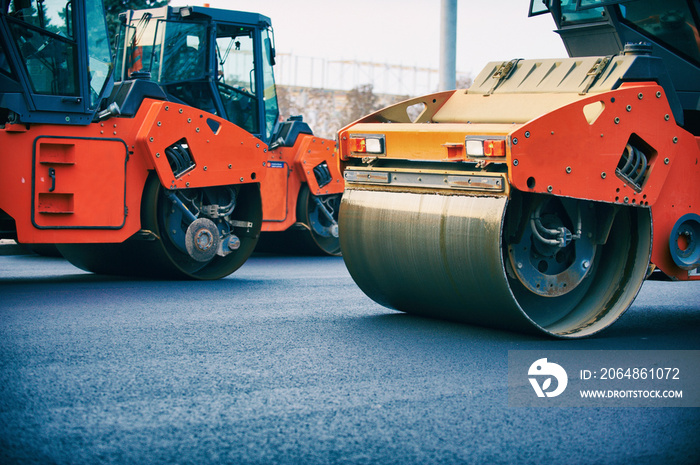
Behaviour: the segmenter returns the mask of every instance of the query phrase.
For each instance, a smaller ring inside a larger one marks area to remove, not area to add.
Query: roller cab
[[[263,212],[262,238],[259,250],[339,255],[337,219],[343,185],[334,141],[316,137],[301,116],[294,116],[285,121],[280,121],[274,74],[275,57],[274,38],[270,18],[256,13],[193,6],[183,7],[167,7],[127,11],[121,15],[122,25],[116,64],[118,80],[127,80],[139,76],[161,87],[170,101],[183,103],[226,119],[241,129],[242,133],[254,136],[266,153],[265,168],[267,181],[261,185]],[[238,144],[233,144],[218,155],[231,156],[239,150]]]
[[[0,3],[0,157],[4,166],[0,173],[0,237],[12,238],[23,244],[55,244],[66,258],[82,269],[98,273],[167,278],[214,279],[227,276],[243,264],[255,248],[262,225],[261,185],[265,185],[266,146],[261,139],[220,116],[169,98],[156,83],[135,77],[115,84],[104,13],[101,0],[46,1],[5,0]]]
[[[518,60],[490,63],[476,78],[471,89],[444,92],[406,101],[362,118],[339,132],[341,163],[346,186],[339,216],[341,247],[350,274],[364,292],[378,303],[401,311],[481,325],[569,338],[588,336],[608,327],[631,305],[648,273],[654,268],[677,280],[698,279],[699,249],[697,242],[700,184],[698,137],[678,122],[684,112],[662,60],[634,46],[623,52],[608,56],[539,60]]]

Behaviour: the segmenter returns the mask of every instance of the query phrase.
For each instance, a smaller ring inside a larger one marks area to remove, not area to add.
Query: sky
[[[421,95],[438,90],[439,73],[425,73],[375,67],[349,67],[324,63],[323,60],[357,61],[438,70],[440,58],[440,16],[441,0],[295,0],[171,0],[170,5],[175,6],[208,4],[213,8],[230,9],[260,13],[271,18],[275,34],[275,43],[279,57],[275,72],[277,84],[350,90],[358,85],[372,82],[375,92],[406,95]],[[515,58],[543,58],[566,57],[566,51],[558,35],[552,31],[557,27],[549,14],[527,18],[529,0],[457,0],[457,76],[474,78],[489,61],[506,61]]]
[[[256,12],[270,17],[274,28],[277,53],[331,60],[356,60],[395,65],[439,68],[440,0],[353,0],[349,1],[317,0],[189,0],[171,0],[171,6],[210,4],[211,7]],[[555,25],[550,15],[527,18],[529,2],[525,0],[458,0],[457,37],[457,71],[475,76],[490,61],[503,61],[515,58],[541,58],[566,57],[566,52],[558,35],[553,32]]]

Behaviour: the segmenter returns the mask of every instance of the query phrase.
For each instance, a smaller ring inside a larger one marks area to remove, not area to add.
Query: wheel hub
[[[205,262],[211,260],[217,253],[219,242],[219,232],[214,222],[206,218],[199,218],[191,223],[187,230],[185,240],[186,249],[189,256],[195,260],[201,262]]]
[[[700,234],[700,216],[691,213],[683,216],[677,221],[672,230],[670,237],[669,246],[672,258],[678,267],[687,270],[691,270],[697,268],[700,264]]]
[[[595,255],[596,247],[591,235],[581,233],[581,224],[575,234],[565,226],[568,215],[566,209],[553,207],[542,202],[534,211],[519,241],[508,245],[508,255],[512,272],[525,287],[535,294],[547,297],[554,297],[566,294],[576,288],[583,280],[589,272]]]
[[[213,243],[213,237],[210,231],[206,229],[201,229],[196,232],[195,237],[194,244],[198,251],[205,252],[211,248]]]

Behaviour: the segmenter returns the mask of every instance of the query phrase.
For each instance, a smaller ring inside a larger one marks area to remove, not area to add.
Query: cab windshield
[[[13,38],[16,43],[33,92],[37,94],[64,96],[77,96],[81,94],[79,84],[78,47],[75,28],[76,20],[71,0],[14,0],[9,4],[7,13]],[[112,70],[108,36],[102,4],[101,0],[86,0],[86,7],[88,66],[88,78],[91,109],[97,107],[102,93]]]
[[[681,55],[696,63],[700,63],[700,35],[698,31],[698,12],[695,8],[699,2],[689,2],[685,0],[647,0],[630,2],[619,5],[621,15],[626,23],[641,33],[666,46]]]
[[[172,19],[154,19],[149,12],[144,12],[122,28],[117,64],[122,80],[130,79],[133,72],[148,71],[152,80],[158,82],[165,91],[169,98],[222,117],[264,140],[270,140],[279,116],[278,103],[273,72],[274,58],[274,49],[271,29],[262,29],[259,25]]]
[[[77,41],[74,35],[74,15],[69,3],[62,0],[15,0],[10,3],[7,13],[9,26],[18,49],[33,92],[37,94],[75,96],[80,95],[77,65],[78,61]]]
[[[217,81],[216,86],[222,101],[225,113],[224,117],[230,121],[252,133],[260,133],[255,66],[255,28],[223,24],[218,24],[216,38]]]
[[[274,48],[270,30],[266,30],[263,36],[263,77],[265,116],[266,134],[268,139],[271,137],[276,123],[279,118],[279,111],[273,70],[275,49]]]
[[[572,24],[584,22],[588,23],[591,22],[604,20],[604,10],[600,5],[605,2],[594,0],[561,0],[561,14],[562,24]]]
[[[105,14],[102,1],[98,0],[87,0],[86,5],[88,64],[91,108],[95,108],[99,105],[104,89],[113,70],[110,43],[105,20]],[[70,0],[66,5],[72,4]]]

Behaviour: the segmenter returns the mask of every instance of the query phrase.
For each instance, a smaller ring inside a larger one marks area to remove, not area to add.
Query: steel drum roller
[[[353,279],[368,296],[382,305],[409,313],[525,332],[541,331],[558,337],[578,337],[590,335],[612,324],[633,301],[643,281],[649,260],[651,234],[648,210],[627,208],[618,211],[605,243],[597,248],[590,273],[572,290],[556,297],[537,295],[521,283],[509,267],[508,246],[503,231],[510,211],[508,196],[448,195],[387,191],[346,189],[340,211],[340,239],[343,257]]]

